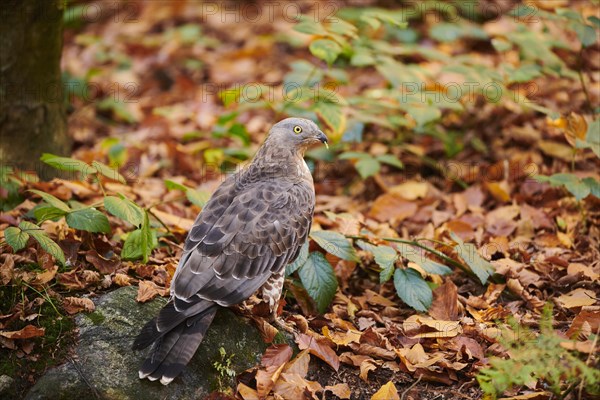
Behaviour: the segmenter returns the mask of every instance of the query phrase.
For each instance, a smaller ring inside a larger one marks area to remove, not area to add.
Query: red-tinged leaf
[[[371,398],[371,400],[399,400],[400,398],[397,390],[393,382],[389,380],[389,382],[382,386]]]
[[[582,310],[574,319],[570,328],[566,333],[567,337],[571,337],[573,335],[578,333],[583,330],[584,324],[589,327],[590,332],[597,332],[600,328],[600,311],[588,310]]]
[[[291,358],[293,352],[290,346],[286,344],[277,344],[269,347],[264,354],[261,361],[261,367],[257,372],[256,377],[257,387],[257,391],[259,398],[264,398],[271,390],[277,381],[285,365]]]
[[[39,328],[32,325],[28,325],[18,331],[0,331],[0,336],[9,339],[26,339],[43,336],[45,333],[45,328]]]
[[[441,320],[457,320],[458,314],[458,302],[457,287],[451,280],[447,280],[444,284],[433,290],[433,300],[428,312],[434,319]]]
[[[291,358],[293,352],[290,346],[286,344],[275,344],[266,349],[261,361],[261,367],[269,367],[274,366],[278,367],[288,362]]]
[[[336,353],[327,345],[322,343],[315,338],[311,336],[304,334],[297,334],[296,337],[296,342],[301,350],[308,349],[310,353],[316,356],[324,361],[329,365],[337,372],[339,368],[339,359]]]
[[[85,256],[86,260],[94,266],[100,273],[105,274],[110,274],[115,272],[119,267],[121,263],[118,259],[116,260],[107,259],[98,254],[96,250],[88,250]]]

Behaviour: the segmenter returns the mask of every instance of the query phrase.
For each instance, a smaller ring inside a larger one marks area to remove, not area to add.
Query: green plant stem
[[[46,292],[44,288],[44,293],[42,293],[30,285],[26,282],[23,281],[22,283],[29,288],[34,291],[39,295],[49,302],[52,307],[56,312],[58,315],[63,316],[57,308],[54,303],[50,297]]]
[[[167,231],[169,235],[174,236],[174,235],[168,226],[152,211],[149,208],[145,210],[160,223]]]
[[[582,45],[580,50],[578,54],[578,67],[577,71],[578,75],[586,100],[587,105],[592,114],[592,119],[596,120],[592,104],[588,90],[585,81],[582,70],[583,68],[583,56],[584,46]]]
[[[378,239],[385,241],[405,244],[414,246],[422,249],[429,252],[443,260],[449,264],[454,266],[458,268],[472,277],[476,277],[474,273],[459,262],[436,250],[422,244],[415,240],[414,241],[395,238],[383,237]],[[371,242],[369,239],[361,236],[351,235],[346,235],[346,237],[352,239],[363,240]],[[420,238],[418,240],[424,240],[426,239]],[[444,245],[449,246],[445,242]]]
[[[426,156],[418,156],[425,164],[439,172],[443,177],[458,184],[462,189],[466,189],[469,187],[467,183],[463,180],[459,178],[449,179],[446,174],[443,167],[440,166],[438,161]]]
[[[173,199],[167,200],[160,200],[153,203],[146,207],[145,209],[148,211],[153,208],[157,206],[174,202],[181,200],[185,200],[187,197],[184,195],[180,196],[179,196]]]
[[[98,173],[96,173],[95,176],[97,182],[102,192],[104,197],[108,196],[107,195],[105,190],[101,182],[100,174]]]
[[[415,238],[414,240],[418,242],[425,241],[433,242],[438,244],[449,248],[453,248],[453,246],[446,243],[442,241],[434,239],[426,238]]]

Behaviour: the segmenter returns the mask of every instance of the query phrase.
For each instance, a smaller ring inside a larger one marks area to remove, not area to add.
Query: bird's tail
[[[202,341],[217,311],[216,305],[209,307],[198,314],[188,317],[181,315],[170,324],[170,329],[159,329],[161,314],[165,311],[169,312],[169,303],[161,312],[158,317],[148,322],[134,342],[133,349],[142,349],[153,343],[151,351],[139,370],[139,377],[154,380],[160,379],[161,383],[165,385],[171,382],[183,369],[188,363]]]

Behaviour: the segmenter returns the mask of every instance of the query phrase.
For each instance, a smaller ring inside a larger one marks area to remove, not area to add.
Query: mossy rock
[[[165,299],[157,299],[143,305],[135,301],[136,287],[123,287],[100,297],[92,314],[79,314],[76,319],[79,332],[79,342],[75,350],[75,355],[66,364],[49,370],[26,395],[27,400],[42,399],[80,399],[85,397],[107,399],[195,399],[202,398],[212,391],[229,387],[233,375],[241,372],[257,363],[267,346],[254,326],[226,309],[219,310],[203,342],[186,369],[168,386],[138,378],[138,370],[147,352],[136,352],[130,350],[133,340],[144,324],[155,315],[165,303]]]

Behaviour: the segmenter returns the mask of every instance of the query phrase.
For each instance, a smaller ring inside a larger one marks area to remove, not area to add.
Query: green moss
[[[31,354],[21,358],[17,357],[17,351],[3,348],[0,349],[0,375],[7,375],[15,380],[9,392],[4,394],[9,397],[20,398],[32,386],[28,376],[38,377],[49,367],[62,363],[69,349],[74,342],[73,338],[75,325],[74,321],[61,310],[58,301],[51,299],[52,303],[46,299],[37,309],[31,310],[39,315],[34,321],[15,321],[7,329],[12,330],[18,330],[28,325],[33,325],[44,329],[44,335],[30,340],[35,344]],[[0,313],[5,314],[12,312],[15,305],[23,301],[27,303],[40,296],[31,289],[18,285],[7,285],[0,287],[0,298],[2,302],[0,306]]]
[[[93,311],[95,312],[83,314],[86,315],[84,316],[90,319],[94,325],[99,325],[104,322],[106,318],[105,317],[102,313],[95,311]]]

